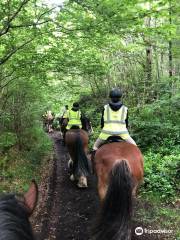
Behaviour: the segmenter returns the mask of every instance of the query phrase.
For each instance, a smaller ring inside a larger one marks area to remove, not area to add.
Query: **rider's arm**
[[[82,112],[80,112],[80,119],[82,122],[83,117],[84,119],[85,114]]]
[[[105,127],[104,126],[104,110],[106,109],[103,108],[101,119],[101,128]]]
[[[127,112],[127,116],[125,120],[126,126],[127,129],[128,127],[128,109]]]
[[[64,118],[68,118],[69,116],[69,111],[68,110],[64,112],[62,117]]]

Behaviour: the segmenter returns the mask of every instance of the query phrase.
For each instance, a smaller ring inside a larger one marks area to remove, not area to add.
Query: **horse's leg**
[[[107,191],[108,185],[108,172],[103,163],[102,164],[102,160],[100,164],[100,160],[94,159],[97,160],[93,163],[95,163],[94,168],[95,171],[97,175],[98,181],[97,185],[98,189],[98,193],[101,203],[105,197]]]
[[[73,161],[70,155],[68,154],[69,155],[68,166],[69,171],[71,175],[70,174],[70,179],[71,181],[75,181],[75,178],[72,172],[73,168]]]
[[[139,186],[135,185],[132,191],[132,197],[135,198],[136,198],[137,194],[137,187]]]
[[[50,133],[50,122],[48,120],[48,133]]]
[[[104,178],[103,177],[103,176],[99,177],[98,178],[98,192],[101,203],[105,197],[107,191],[107,187],[108,187],[106,183]]]
[[[70,170],[72,170],[73,161],[72,161],[71,157],[69,157],[68,164],[69,171]]]
[[[50,133],[53,132],[53,126],[52,128],[53,124],[53,120],[50,120],[49,125],[49,131]]]
[[[73,174],[72,175],[71,173],[70,178],[71,181],[75,181],[75,178]]]
[[[71,157],[69,157],[68,164],[68,168],[70,173],[73,175],[72,173],[73,169],[73,159],[72,161]],[[73,178],[74,178],[74,177],[73,176]],[[73,181],[74,181],[74,180],[73,179]]]
[[[135,200],[137,196],[138,185],[138,181],[136,180],[135,179],[133,188],[132,192],[132,196]]]
[[[48,128],[48,132],[51,133],[51,128],[49,123]]]

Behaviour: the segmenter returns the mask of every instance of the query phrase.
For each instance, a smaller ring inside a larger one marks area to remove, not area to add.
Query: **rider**
[[[66,117],[69,121],[68,120],[68,124],[66,128],[68,131],[71,128],[82,128],[82,121],[81,123],[82,118],[80,109],[79,105],[80,104],[76,102],[72,104],[74,105],[73,106],[71,110],[68,110],[64,116],[65,119]]]
[[[63,141],[65,145],[65,135],[68,129],[69,130],[71,128],[77,128],[75,129],[82,128],[82,118],[80,109],[79,105],[80,104],[76,102],[74,103],[73,104],[72,109],[66,111],[66,112],[63,117],[64,128],[65,126],[63,133]],[[65,128],[66,123],[67,125]]]
[[[67,113],[68,109],[68,105],[65,105],[64,108],[63,112],[62,117]]]
[[[121,101],[122,93],[118,88],[114,88],[116,89],[111,90],[109,96],[111,100],[106,106],[105,104],[103,111],[101,119],[101,126],[102,130],[100,134],[93,147],[93,154],[94,156],[96,150],[111,136],[119,136],[124,140],[132,144],[136,145],[135,141],[133,140],[129,134],[128,129],[128,108],[124,105],[123,105]]]

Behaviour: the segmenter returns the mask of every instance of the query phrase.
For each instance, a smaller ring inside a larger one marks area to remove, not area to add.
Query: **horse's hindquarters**
[[[82,188],[87,187],[87,180],[86,176],[90,175],[89,174],[89,165],[88,160],[86,155],[88,147],[88,136],[86,132],[80,129],[70,129],[72,130],[68,130],[66,134],[65,140],[72,162],[72,173],[71,178],[75,179],[78,181],[77,185]]]
[[[143,157],[139,149],[134,145],[124,142],[120,142],[118,143],[112,143],[103,145],[96,153],[95,158],[95,168],[98,180],[98,190],[100,198],[102,202],[102,209],[99,222],[96,228],[95,240],[99,240],[103,239],[126,240],[130,240],[130,224],[132,208],[132,195],[143,178]]]
[[[103,145],[96,153],[95,160],[95,168],[98,178],[98,183],[100,178],[103,183],[104,187],[104,188],[107,187],[108,183],[109,174],[115,164],[124,160],[126,161],[128,165],[134,181],[134,186],[136,189],[138,185],[142,182],[143,178],[144,169],[143,168],[143,157],[141,152],[137,146],[124,142],[115,142],[117,143],[112,143]]]

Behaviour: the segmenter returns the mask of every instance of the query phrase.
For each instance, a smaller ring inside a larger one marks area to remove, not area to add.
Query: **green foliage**
[[[144,170],[145,168],[144,185],[144,193],[146,194],[150,193],[158,195],[159,197],[160,198],[167,202],[170,202],[172,198],[174,198],[179,190],[180,172],[180,167],[179,163],[180,155],[180,149],[179,147],[175,147],[170,149],[168,147],[168,149],[161,147],[163,148],[158,148],[158,153],[155,153],[154,150],[150,150],[146,153],[145,154],[145,163]]]
[[[34,129],[34,136],[36,136],[36,142],[35,140],[29,144],[29,150],[25,150],[20,152],[15,148],[11,148],[6,154],[0,156],[0,166],[1,170],[0,174],[1,182],[0,191],[21,191],[23,192],[27,190],[27,187],[32,179],[36,179],[38,181],[40,178],[40,173],[41,169],[46,162],[48,158],[44,156],[48,156],[52,149],[52,143],[45,133],[40,129]]]
[[[155,174],[151,174],[152,185],[150,189],[157,191],[158,187],[166,188],[167,194],[172,195],[175,188],[171,180],[173,176],[167,171],[167,177],[161,181],[159,186],[157,182],[161,180],[159,176],[159,165],[163,164],[160,158],[172,154],[168,151],[173,146],[179,144],[179,98],[178,94],[179,84],[179,32],[178,21],[179,6],[176,0],[149,1],[105,0],[94,1],[90,0],[77,1],[73,0],[67,1],[59,11],[54,11],[40,2],[11,0],[7,2],[3,0],[0,4],[0,98],[1,130],[0,145],[3,151],[0,166],[4,169],[3,174],[16,177],[8,167],[16,163],[16,159],[12,160],[16,151],[20,151],[25,157],[26,166],[22,172],[16,172],[24,177],[28,167],[39,166],[43,155],[49,147],[45,144],[47,139],[42,131],[42,127],[40,121],[43,111],[48,108],[59,113],[61,106],[72,103],[80,98],[80,102],[83,108],[83,112],[90,118],[95,132],[91,137],[91,146],[101,132],[100,123],[102,106],[106,103],[109,91],[112,87],[117,86],[123,89],[125,105],[129,107],[130,132],[143,150],[153,149],[152,155],[156,158],[158,164],[155,168]],[[166,170],[174,166],[163,165]],[[151,159],[150,152],[146,158]],[[158,154],[161,148],[163,153]],[[9,154],[14,150],[13,154]],[[150,169],[150,165],[146,170]]]
[[[31,164],[36,165],[40,165],[42,158],[52,150],[52,143],[50,139],[48,137],[46,133],[41,130],[43,129],[35,128],[33,132],[34,138],[32,142],[31,142],[29,147],[30,149],[30,151],[25,152],[25,157],[30,163]]]
[[[17,140],[16,135],[10,132],[3,132],[5,133],[1,134],[0,139],[0,149],[3,151],[7,150],[11,147],[16,144]]]
[[[131,119],[133,132],[137,142],[142,148],[147,148],[158,145],[159,146],[169,146],[179,144],[180,131],[179,112],[179,97],[175,96],[171,99],[165,95],[164,99],[156,101],[153,103],[140,108],[140,109],[136,108],[132,115]]]
[[[180,172],[179,158],[180,160],[179,136],[179,114],[178,110],[179,106],[179,98],[177,94],[170,99],[165,95],[162,99],[151,104],[148,104],[140,108],[129,109],[130,114],[129,119],[129,123],[131,126],[130,133],[134,138],[144,153],[145,159],[144,170],[145,168],[144,187],[142,191],[144,196],[149,195],[147,196],[153,195],[162,200],[168,202],[176,198],[176,194],[179,190]],[[102,107],[107,101],[105,98],[99,97],[98,98],[84,95],[80,99],[81,108],[86,115],[90,117],[93,127],[94,133],[90,138],[90,146],[91,148],[101,132],[100,123]]]

